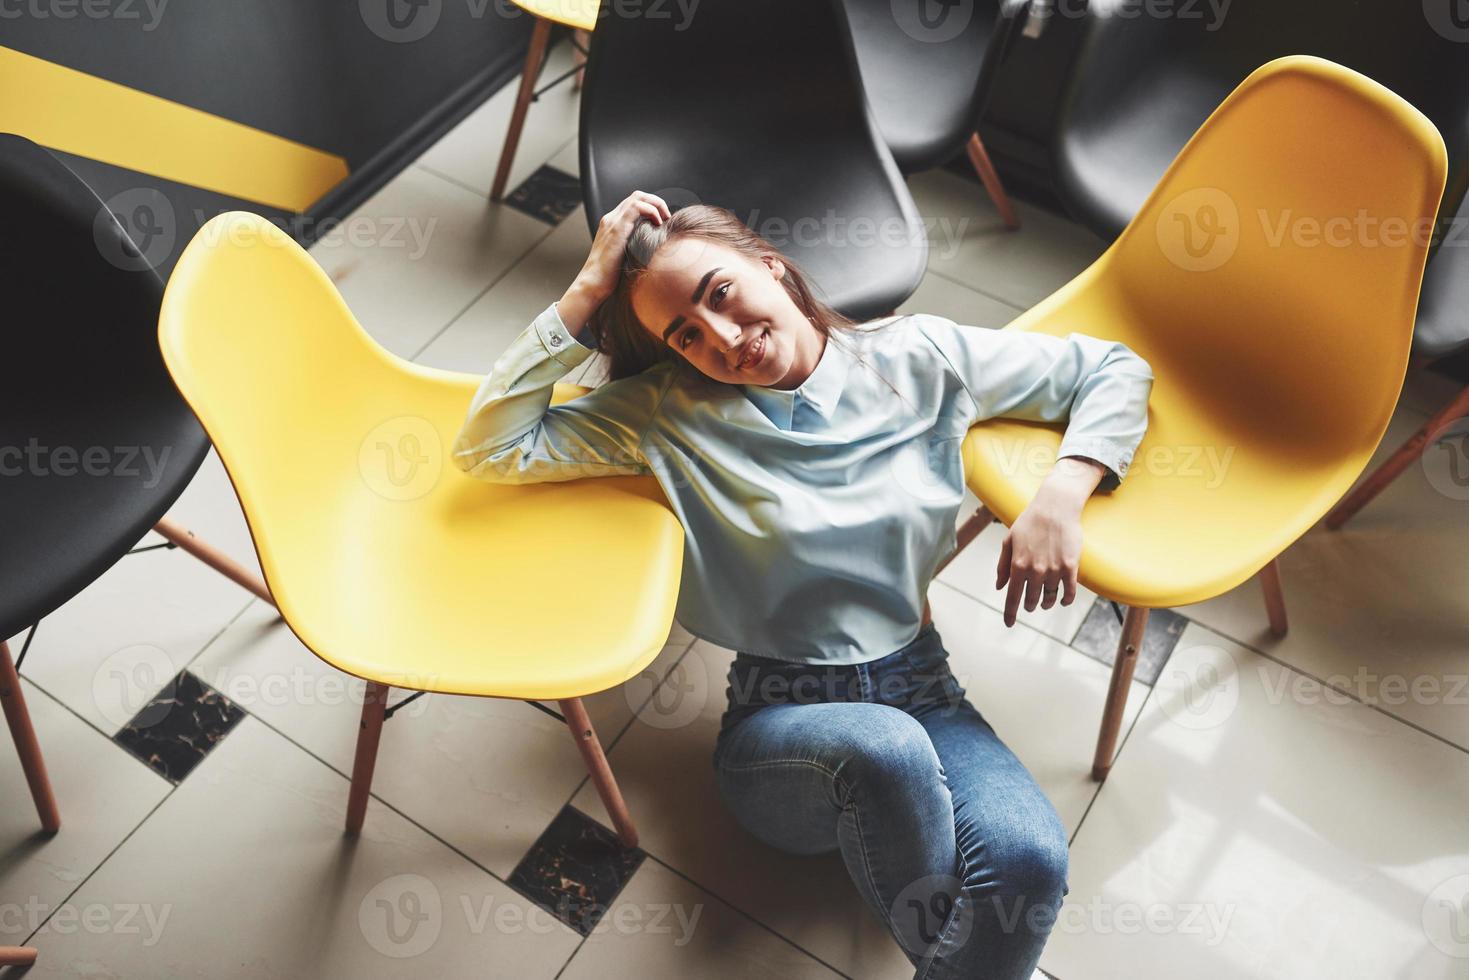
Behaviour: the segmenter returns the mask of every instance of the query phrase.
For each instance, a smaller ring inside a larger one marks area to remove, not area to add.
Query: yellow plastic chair
[[[1446,152],[1439,131],[1411,105],[1367,77],[1321,58],[1294,56],[1271,61],[1248,76],[1205,122],[1166,171],[1139,214],[1091,267],[1006,328],[1062,335],[1074,331],[1122,341],[1150,362],[1154,372],[1147,431],[1122,486],[1089,502],[1084,512],[1080,583],[1127,608],[1091,773],[1101,781],[1109,770],[1149,609],[1201,602],[1261,575],[1272,632],[1283,635],[1287,625],[1275,558],[1326,513],[1360,475],[1385,431],[1404,381],[1427,245],[1421,230],[1434,220],[1445,182]],[[967,483],[984,506],[960,533],[961,548],[995,517],[1009,526],[1028,504],[1054,462],[1064,426],[994,419],[972,428],[963,445]]]
[[[368,681],[347,815],[348,833],[361,830],[389,689],[558,702],[624,845],[636,846],[636,833],[580,698],[619,685],[647,667],[671,632],[682,567],[683,530],[652,477],[599,478],[525,486],[498,486],[475,480],[448,464],[448,452],[480,377],[417,366],[383,349],[358,324],[328,277],[304,250],[263,217],[232,211],[208,222],[184,252],[166,289],[158,335],[168,370],[212,439],[242,505],[265,578],[284,620],[307,647],[332,666]],[[553,400],[564,401],[587,390],[558,384]]]
[[[530,105],[541,93],[559,83],[565,75],[551,81],[538,93],[535,89],[544,61],[552,28],[558,23],[573,29],[575,77],[573,90],[580,90],[591,35],[599,15],[600,0],[511,0],[514,4],[535,18],[515,102],[490,192],[490,201],[501,202]]]

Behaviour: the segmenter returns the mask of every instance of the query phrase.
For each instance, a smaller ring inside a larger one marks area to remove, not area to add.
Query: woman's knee
[[[871,705],[872,711],[864,712],[860,722],[826,734],[834,766],[835,784],[844,804],[852,802],[855,797],[909,797],[928,795],[951,809],[941,763],[927,732],[919,722],[901,710],[889,706]]]
[[[1008,832],[997,836],[984,849],[983,860],[966,862],[965,886],[996,895],[1022,896],[1032,900],[1046,902],[1057,901],[1068,893],[1069,847],[1064,828],[1056,821],[1047,820],[1010,828]]]

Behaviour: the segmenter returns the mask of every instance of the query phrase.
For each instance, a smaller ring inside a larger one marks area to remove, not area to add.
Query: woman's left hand
[[[1082,536],[1080,519],[1083,506],[1106,471],[1102,464],[1080,457],[1063,457],[1047,477],[1030,504],[1013,523],[1002,545],[997,571],[996,590],[1008,587],[1003,618],[1007,627],[1013,627],[1023,597],[1026,611],[1053,608],[1059,595],[1061,605],[1068,606],[1075,600]]]

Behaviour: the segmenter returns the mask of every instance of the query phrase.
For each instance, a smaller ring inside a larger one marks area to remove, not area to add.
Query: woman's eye
[[[681,350],[685,349],[688,345],[690,338],[696,335],[697,331],[693,330],[688,330],[681,336],[679,346]]]
[[[727,293],[730,284],[726,283],[717,288],[713,296],[717,300],[722,300]]]

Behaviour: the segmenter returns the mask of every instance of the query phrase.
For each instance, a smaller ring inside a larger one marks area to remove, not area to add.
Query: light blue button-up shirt
[[[834,330],[813,373],[795,390],[717,383],[684,361],[660,363],[635,376],[611,381],[570,402],[550,407],[552,385],[595,353],[568,332],[553,303],[506,349],[476,393],[451,451],[456,465],[477,478],[500,483],[561,481],[590,476],[654,474],[685,530],[685,556],[677,619],[690,633],[726,648],[793,662],[851,664],[886,656],[916,638],[934,569],[956,546],[955,523],[965,492],[961,444],[972,423],[997,416],[1043,421],[1069,420],[1057,456],[1080,455],[1105,464],[1104,490],[1120,483],[1145,432],[1152,373],[1148,364],[1125,345],[1074,333],[1066,337],[964,326],[932,314],[899,315],[864,325],[860,334]]]

